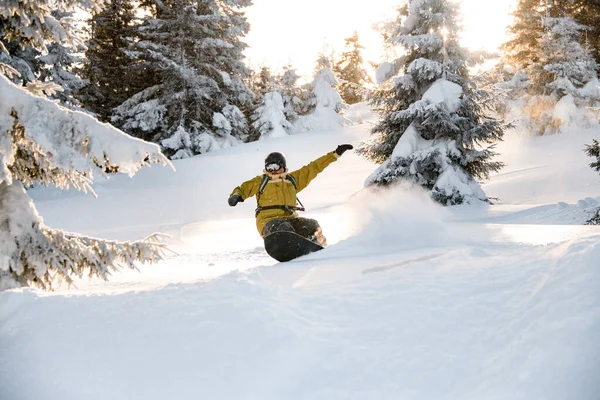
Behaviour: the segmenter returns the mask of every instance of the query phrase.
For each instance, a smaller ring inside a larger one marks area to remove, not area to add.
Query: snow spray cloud
[[[456,236],[454,232],[449,232],[447,210],[435,203],[425,191],[417,187],[404,185],[394,185],[393,187],[385,188],[370,187],[363,190],[352,197],[348,204],[349,224],[352,237],[345,242],[350,246],[366,245],[370,247],[378,247],[409,248],[413,249],[422,247],[441,246],[456,242]]]

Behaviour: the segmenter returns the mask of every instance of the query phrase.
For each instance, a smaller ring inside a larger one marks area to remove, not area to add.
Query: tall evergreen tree
[[[134,3],[130,0],[108,0],[102,4],[102,9],[93,14],[89,22],[90,37],[87,50],[85,54],[86,60],[81,72],[82,77],[87,80],[87,85],[76,93],[84,107],[96,114],[99,119],[106,122],[110,121],[112,110],[136,93],[156,82],[156,77],[152,75],[150,71],[145,70],[143,63],[138,63],[130,54],[137,32]]]
[[[513,16],[513,24],[509,27],[508,31],[511,35],[511,39],[502,46],[505,60],[508,64],[520,69],[525,69],[530,65],[538,62],[538,48],[544,31],[542,21],[545,10],[542,4],[542,0],[518,0],[517,6]]]
[[[139,60],[145,62],[153,75],[160,77],[160,81],[136,94],[116,108],[113,120],[127,131],[162,144],[168,154],[174,158],[180,158],[202,153],[247,140],[248,136],[247,120],[241,109],[251,101],[252,93],[243,81],[249,76],[249,70],[244,66],[242,52],[246,46],[240,39],[250,29],[241,9],[250,5],[250,0],[149,0],[152,10],[152,16],[146,19],[139,31],[140,40],[136,45]]]
[[[469,53],[458,44],[458,6],[449,0],[413,0],[399,10],[399,14],[394,23],[387,25],[389,41],[401,46],[404,50],[404,55],[390,63],[398,68],[398,74],[389,85],[374,92],[371,103],[380,115],[380,120],[373,130],[375,140],[362,146],[360,151],[369,158],[383,164],[367,179],[367,185],[387,185],[400,181],[406,181],[420,185],[427,189],[435,200],[445,205],[458,204],[476,199],[486,200],[485,195],[475,180],[485,178],[492,172],[501,169],[502,163],[490,161],[494,155],[492,143],[503,137],[504,124],[489,115],[493,103],[488,93],[477,88],[469,76],[466,62]]]
[[[342,98],[346,104],[356,104],[364,99],[365,86],[371,81],[363,65],[364,62],[360,50],[365,48],[359,44],[359,37],[357,32],[354,32],[352,36],[345,39],[345,45],[346,51],[342,52],[340,58],[333,69],[340,83],[339,91]]]

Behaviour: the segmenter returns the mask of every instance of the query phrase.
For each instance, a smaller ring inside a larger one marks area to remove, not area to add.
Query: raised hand
[[[353,149],[353,146],[350,144],[341,144],[343,145],[339,145],[335,151],[340,157],[345,151]]]

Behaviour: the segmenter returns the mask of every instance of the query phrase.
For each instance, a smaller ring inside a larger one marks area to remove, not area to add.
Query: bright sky
[[[288,64],[295,66],[299,74],[306,78],[312,74],[318,54],[326,43],[339,54],[344,50],[344,38],[349,37],[355,30],[359,33],[360,42],[364,47],[363,56],[366,61],[380,61],[382,57],[381,39],[378,33],[372,29],[373,24],[394,16],[396,7],[402,4],[402,0],[373,0],[367,1],[329,0],[303,0],[296,2],[281,0],[254,0],[253,5],[245,11],[252,28],[245,41],[250,47],[245,53],[251,66],[256,67],[265,65],[277,70]],[[463,44],[469,48],[495,50],[506,38],[506,28],[510,22],[510,14],[517,0],[459,0],[462,4],[464,30],[463,35]]]

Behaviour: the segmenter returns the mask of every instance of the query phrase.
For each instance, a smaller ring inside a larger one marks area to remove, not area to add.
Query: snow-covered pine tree
[[[279,80],[279,88],[284,104],[284,111],[287,121],[293,123],[297,120],[300,113],[302,112],[304,105],[302,98],[302,91],[297,82],[300,78],[297,74],[296,69],[289,65],[284,67],[284,71]]]
[[[47,91],[54,93],[50,97],[59,100],[64,106],[75,107],[80,103],[73,97],[73,92],[84,84],[83,80],[74,72],[75,65],[81,61],[81,57],[76,54],[82,51],[84,47],[79,28],[75,24],[72,11],[67,11],[65,7],[69,6],[70,2],[60,1],[47,6],[56,7],[49,14],[49,19],[28,21],[32,24],[25,29],[15,29],[15,25],[24,21],[16,16],[8,16],[12,12],[20,12],[20,7],[28,7],[23,4],[8,5],[4,10],[0,10],[0,31],[2,35],[0,40],[8,52],[0,52],[0,62],[15,69],[18,73],[11,76],[13,82],[26,85],[30,83],[39,81],[50,86],[57,85],[61,90],[56,87]],[[32,33],[30,28],[38,29],[37,33]]]
[[[548,16],[556,18],[561,17],[571,17],[577,22],[582,25],[589,27],[591,31],[584,33],[586,45],[591,51],[592,55],[595,57],[596,63],[600,64],[600,1],[594,0],[544,0],[548,8]]]
[[[250,29],[241,9],[250,5],[250,0],[149,0],[152,7],[152,16],[147,18],[139,30],[141,40],[136,45],[139,60],[147,63],[148,70],[160,79],[159,83],[149,87],[136,94],[116,108],[112,119],[127,131],[159,143],[172,158],[177,159],[203,153],[247,140],[248,136],[248,123],[241,109],[251,102],[252,93],[243,81],[249,76],[249,71],[244,64],[242,52],[246,46],[240,39]]]
[[[586,153],[588,156],[593,158],[594,160],[590,165],[590,167],[600,173],[600,142],[597,140],[593,140],[593,144],[586,146]]]
[[[544,30],[542,24],[542,18],[545,12],[545,8],[543,7],[542,0],[518,0],[517,7],[513,14],[513,24],[507,29],[512,38],[502,45],[504,62],[520,70],[526,69],[530,65],[538,62],[538,53],[539,43],[542,38]]]
[[[321,51],[318,53],[313,74],[315,77],[322,69],[328,69],[332,70],[335,64],[335,52],[327,42],[324,42]]]
[[[0,64],[7,66],[17,72],[11,75],[11,80],[16,83],[23,84],[35,81],[39,75],[42,63],[39,59],[40,51],[23,41],[19,39],[15,32],[11,35],[7,34],[10,30],[8,18],[0,17]]]
[[[50,97],[59,100],[62,105],[72,108],[79,108],[81,104],[75,96],[78,91],[87,83],[77,74],[76,67],[84,61],[82,54],[85,49],[82,43],[74,43],[68,44],[56,42],[47,45],[48,53],[38,57],[43,64],[39,78],[42,82],[57,84],[62,89]],[[55,10],[50,14],[59,21],[64,20],[70,21],[74,19],[74,12],[70,11],[66,11]],[[82,32],[76,26],[72,26],[68,29],[78,36],[82,36]]]
[[[545,31],[540,43],[537,54],[538,64],[543,68],[529,68],[531,83],[531,87],[536,93],[553,94],[560,98],[566,95],[576,95],[576,90],[585,86],[588,82],[597,77],[597,65],[591,53],[590,49],[586,49],[581,43],[584,33],[592,28],[580,24],[570,17],[543,17],[543,24]]]
[[[276,84],[276,80],[270,68],[266,66],[262,66],[259,71],[253,74],[251,88],[259,100],[265,94],[271,91],[275,88]]]
[[[458,5],[448,0],[412,0],[399,10],[398,23],[387,25],[389,41],[403,47],[406,54],[391,63],[399,72],[389,86],[384,86],[373,93],[371,103],[380,114],[381,119],[372,131],[377,139],[362,146],[360,150],[367,157],[382,164],[366,181],[367,185],[388,185],[402,181],[415,183],[429,190],[432,198],[442,204],[449,205],[479,200],[488,200],[475,179],[487,178],[490,173],[501,168],[503,163],[490,161],[494,155],[492,143],[502,138],[505,125],[489,115],[493,103],[488,92],[476,88],[468,73],[466,62],[469,53],[458,44]]]
[[[305,114],[300,116],[294,124],[294,130],[299,132],[306,131],[318,131],[335,130],[339,129],[345,124],[350,122],[341,114],[345,106],[341,97],[337,90],[339,84],[331,70],[326,67],[317,73],[313,82],[309,84],[310,90],[307,101],[305,103]]]
[[[543,22],[547,30],[541,42],[540,51],[540,61],[549,77],[549,81],[546,85],[545,94],[550,94],[557,102],[553,115],[554,120],[553,126],[560,127],[567,127],[572,123],[583,126],[595,123],[595,116],[585,108],[596,105],[598,99],[598,82],[597,75],[598,65],[595,60],[590,49],[581,44],[585,35],[592,28],[580,24],[570,17],[546,17]],[[531,77],[535,86],[535,75]]]
[[[525,91],[516,93],[516,107],[524,114],[519,123],[525,130],[535,134],[553,134],[573,124],[581,126],[590,125],[594,119],[587,107],[594,106],[598,98],[597,64],[589,48],[582,44],[585,33],[590,28],[577,23],[572,17],[554,17],[546,16],[541,19],[544,31],[538,43],[535,59],[523,70],[529,79]]]
[[[292,130],[292,126],[287,120],[284,112],[285,110],[282,97],[279,92],[275,91],[266,93],[262,98],[261,102],[252,117],[252,126],[257,130],[260,135],[260,139],[284,137],[288,135]]]
[[[593,158],[594,160],[590,165],[590,167],[600,173],[600,142],[594,139],[592,144],[587,146],[585,151],[588,156]],[[591,225],[600,225],[600,209],[599,207],[595,214],[587,223]]]
[[[257,70],[252,70],[248,80],[248,86],[253,94],[251,104],[245,109],[250,116],[250,121],[253,122],[257,117],[257,109],[263,106],[263,97],[269,92],[276,90],[277,83],[277,79],[273,74],[270,68],[263,65]],[[256,126],[251,122],[249,129],[248,141],[254,141],[260,139],[264,132],[262,132],[254,127]]]
[[[160,259],[164,247],[152,241],[126,242],[110,241],[77,235],[50,228],[43,223],[24,187],[34,183],[90,191],[95,172],[102,174],[106,171],[118,171],[133,175],[141,166],[153,163],[169,164],[157,146],[130,137],[110,126],[99,122],[86,114],[65,109],[54,102],[35,95],[13,84],[5,77],[0,75],[0,243],[0,289],[30,285],[51,288],[56,281],[71,282],[71,276],[97,276],[106,279],[110,272],[123,266],[134,267],[135,262],[151,262]],[[71,32],[50,14],[50,8],[57,2],[40,0],[35,2],[17,2],[8,7],[0,7],[0,17],[10,21],[11,32],[27,39],[27,43],[39,50],[45,49],[58,38],[72,37]],[[49,86],[30,84],[28,90],[48,90]],[[77,2],[63,2],[63,11]]]
[[[360,50],[365,48],[360,45],[358,33],[355,31],[351,37],[345,39],[345,47],[347,50],[342,53],[333,70],[340,82],[339,91],[342,98],[346,104],[354,104],[363,100],[366,87],[371,81],[363,65],[363,59]]]
[[[129,53],[136,38],[137,30],[134,5],[132,0],[109,0],[102,3],[102,9],[94,13],[89,21],[89,39],[84,64],[81,70],[82,77],[87,81],[87,85],[77,92],[77,96],[85,108],[96,114],[101,121],[109,122],[113,109],[141,90],[156,83],[156,77],[146,70],[144,63],[138,63]]]

